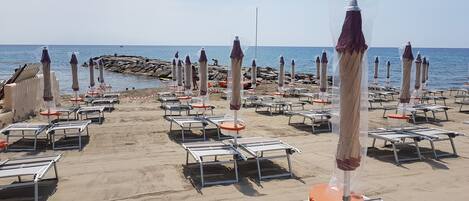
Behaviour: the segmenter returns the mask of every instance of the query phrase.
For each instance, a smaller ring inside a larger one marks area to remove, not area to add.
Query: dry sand
[[[149,89],[127,93],[115,111],[107,114],[103,125],[94,124],[90,126],[90,137],[82,152],[75,150],[54,152],[49,149],[35,153],[0,153],[0,159],[39,154],[64,153],[64,157],[58,164],[59,182],[50,181],[41,183],[39,192],[43,199],[54,201],[66,201],[127,200],[137,201],[158,200],[307,200],[309,191],[312,185],[329,181],[334,163],[334,154],[338,137],[334,134],[329,133],[311,134],[309,126],[297,127],[287,125],[288,117],[281,115],[272,116],[257,113],[251,108],[242,110],[241,116],[247,123],[247,128],[242,137],[261,136],[278,138],[300,149],[302,153],[293,155],[292,160],[294,178],[276,179],[258,182],[255,162],[240,163],[240,182],[236,184],[211,186],[199,189],[198,167],[188,167],[184,165],[186,155],[179,141],[180,132],[169,133],[169,123],[164,120],[162,111],[153,95],[157,91]],[[388,201],[412,201],[469,200],[469,137],[456,137],[456,146],[460,157],[449,157],[436,160],[427,153],[425,160],[404,163],[400,166],[395,165],[389,149],[369,150],[362,178],[366,194],[372,197],[381,197]],[[459,113],[451,98],[448,105],[456,108],[449,112],[450,121],[437,125],[425,124],[423,125],[469,133],[469,125],[461,123],[469,118],[469,114]],[[33,193],[33,188],[0,190],[0,197],[9,200],[30,200]],[[383,110],[371,110],[369,114],[369,128],[382,127],[386,122],[381,116]],[[215,94],[211,103],[217,106],[215,113],[220,114],[227,112],[227,101],[221,100]],[[263,163],[267,168],[287,168],[286,159]],[[436,143],[439,150],[450,151],[449,142]],[[207,131],[210,140],[215,140],[216,130]],[[421,146],[428,152],[429,142],[421,142]],[[215,168],[208,168],[208,172],[220,172]],[[232,172],[229,167],[222,170],[228,171],[231,177]],[[319,107],[309,105],[308,108]],[[10,182],[2,179],[2,183]]]

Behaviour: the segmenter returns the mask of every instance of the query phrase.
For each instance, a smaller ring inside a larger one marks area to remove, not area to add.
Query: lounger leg
[[[312,132],[314,135],[315,132],[314,119],[311,119],[311,122]]]
[[[186,154],[186,165],[188,165],[189,152],[187,149]]]
[[[203,168],[203,164],[202,159],[199,163],[200,169],[200,173],[201,177],[200,175],[201,183],[202,187],[204,187],[204,183]]]
[[[418,141],[414,139],[415,144],[417,153],[418,155],[419,161],[420,159],[421,161],[422,157],[418,143]]]
[[[261,171],[260,162],[258,157],[256,157],[257,167],[258,167],[258,171],[259,183],[261,180],[262,176],[261,175]]]
[[[182,141],[183,143],[185,141],[184,134],[184,129],[185,128],[181,127]]]
[[[373,138],[372,146],[374,149],[375,146],[376,138]]]
[[[83,150],[82,149],[82,142],[81,133],[82,135],[81,131],[78,131],[78,135],[79,145],[79,151]]]
[[[204,142],[206,140],[206,136],[205,127],[203,127],[202,129],[203,135]]]
[[[397,151],[396,147],[394,143],[392,143],[393,151],[396,164],[400,165],[398,164],[400,164],[398,157]]]
[[[37,135],[35,135],[34,144],[34,150],[36,150],[37,144]]]
[[[453,150],[453,153],[456,157],[458,154],[457,153],[453,139],[453,138],[450,137],[449,139]]]
[[[444,110],[446,118],[446,121],[449,121],[448,114],[447,115],[447,110]]]
[[[289,150],[286,150],[286,155],[288,164],[288,168],[290,175],[290,177],[294,177],[293,176],[291,165],[291,162],[290,157]]]
[[[53,164],[54,165],[55,179],[59,180],[58,179],[58,173],[55,161]]]
[[[237,161],[238,160],[234,159],[234,164],[235,174],[236,182],[239,182],[238,170]]]
[[[291,125],[291,120],[292,116],[293,115],[289,116],[288,125]]]
[[[34,195],[35,199],[34,197],[35,201],[38,201],[38,183],[36,180],[34,183]]]
[[[431,146],[435,159],[438,159],[438,157],[434,146],[434,142],[431,140],[429,140]]]

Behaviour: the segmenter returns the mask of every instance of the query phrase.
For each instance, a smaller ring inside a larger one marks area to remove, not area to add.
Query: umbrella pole
[[[73,101],[74,103],[74,105],[78,105],[78,92],[76,91],[74,92],[75,96],[75,100]]]
[[[349,195],[351,195],[350,182],[350,171],[344,171],[344,188],[343,197],[343,201],[349,201],[351,200],[351,196]]]
[[[234,110],[234,127],[237,128],[238,116],[237,110]],[[238,131],[236,131],[236,133],[234,137],[234,143],[236,147],[238,145],[237,141]]]

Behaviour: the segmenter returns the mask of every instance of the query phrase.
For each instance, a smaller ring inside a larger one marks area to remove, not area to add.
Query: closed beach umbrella
[[[350,172],[356,170],[360,165],[362,147],[360,143],[361,99],[362,65],[365,52],[368,47],[365,40],[362,29],[362,19],[361,12],[356,0],[351,0],[347,10],[341,33],[337,43],[336,50],[338,54],[339,62],[339,69],[340,83],[339,87],[340,109],[339,140],[337,148],[336,159],[337,167],[344,172],[344,200],[350,200]]]
[[[251,71],[251,80],[252,88],[255,88],[257,83],[257,67],[255,59],[252,60]]]
[[[185,76],[184,77],[184,87],[186,95],[191,95],[192,83],[192,68],[191,66],[192,64],[190,60],[190,57],[187,55],[185,59],[185,67],[184,72]]]
[[[177,79],[176,64],[177,66],[176,62],[176,59],[173,59],[172,61],[172,65],[171,74],[173,83],[174,85],[174,81],[175,83]]]
[[[427,60],[426,68],[425,75],[426,82],[428,85],[429,73],[429,69],[430,63],[428,59]]]
[[[92,89],[95,85],[94,76],[94,62],[90,57],[89,62],[89,70],[90,82],[90,86]]]
[[[294,84],[295,80],[295,61],[296,60],[292,59],[291,64],[291,84]]]
[[[183,74],[182,69],[183,69],[181,60],[178,60],[177,67],[177,85],[180,87],[184,86],[183,85]]]
[[[401,103],[405,104],[410,102],[411,95],[410,92],[411,72],[412,67],[412,63],[414,59],[413,53],[412,52],[412,48],[410,43],[409,41],[405,47],[405,48],[404,52],[402,56],[403,63],[402,76],[401,91],[399,99]]]
[[[285,74],[285,70],[284,66],[285,64],[283,56],[280,56],[279,67],[278,84],[278,91],[283,91]]]
[[[374,65],[374,77],[373,75],[374,80],[374,84],[377,84],[378,83],[378,79],[377,81],[378,77],[379,59],[376,55]]]
[[[177,60],[179,57],[179,52],[177,51],[174,56]]]
[[[98,62],[99,68],[99,81],[101,84],[102,86],[105,83],[104,78],[104,64],[101,58]]]
[[[41,62],[43,67],[42,72],[43,70],[43,78],[44,88],[43,95],[43,99],[45,102],[49,102],[53,100],[53,98],[51,86],[50,64],[51,62],[49,54],[47,48],[44,48],[42,52]]]
[[[316,78],[319,79],[320,79],[320,71],[321,61],[319,56],[316,57],[316,63],[315,61],[316,67]]]
[[[328,61],[327,54],[324,49],[321,57],[320,80],[320,92],[325,93],[327,90],[328,83],[327,74],[327,69]]]
[[[205,50],[202,47],[202,49],[200,52],[199,62],[200,66],[199,72],[200,76],[200,80],[199,95],[202,96],[206,96],[208,93],[208,68],[207,63],[208,61]]]
[[[429,67],[428,61],[426,57],[423,58],[422,69],[423,67],[422,74],[422,83],[426,84],[426,82],[428,79],[428,65]]]
[[[414,88],[417,92],[420,89],[421,85],[421,77],[422,77],[421,73],[422,61],[420,53],[419,54],[418,52],[417,57],[415,60],[416,67],[415,76],[415,81]]]
[[[238,111],[241,107],[241,70],[242,62],[244,55],[240,45],[240,42],[238,37],[236,37],[233,43],[233,45],[230,56],[231,60],[231,70],[232,84],[232,88],[230,104],[230,110]],[[235,118],[237,118],[236,116],[235,114]]]
[[[72,76],[72,90],[76,92],[79,91],[78,73],[77,70],[78,72],[77,64],[78,66],[78,61],[76,56],[74,52],[71,57],[70,64],[71,64]]]
[[[390,81],[390,76],[391,68],[391,64],[389,60],[388,59],[386,66],[387,67],[386,72],[386,82],[389,87]]]

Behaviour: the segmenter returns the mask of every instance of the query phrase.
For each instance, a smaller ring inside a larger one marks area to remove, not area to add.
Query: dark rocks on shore
[[[145,57],[139,56],[117,55],[104,55],[93,58],[95,60],[102,59],[105,69],[114,72],[128,74],[141,75],[155,77],[162,79],[167,79],[171,78],[171,62],[158,59],[150,59]],[[226,80],[228,72],[227,66],[215,66],[209,65],[209,74],[208,78],[211,80]],[[257,74],[258,81],[266,80],[271,81],[275,81],[278,75],[278,71],[270,67],[258,67],[258,76]],[[313,74],[303,73],[299,73],[295,76],[297,80],[313,80]],[[243,67],[243,75],[249,80],[251,76],[251,68]],[[194,63],[192,64],[198,67],[198,63]],[[289,72],[285,76],[290,77]]]

